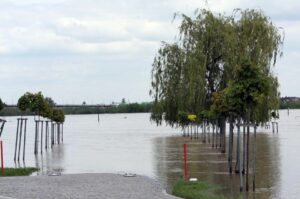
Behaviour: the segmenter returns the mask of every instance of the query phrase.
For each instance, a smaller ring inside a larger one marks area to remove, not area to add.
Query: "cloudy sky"
[[[276,26],[284,27],[285,31],[284,55],[276,66],[276,73],[279,77],[282,96],[300,96],[300,90],[297,85],[300,85],[300,69],[297,65],[300,54],[300,1],[294,0],[207,0],[206,4],[204,0],[80,0],[0,0],[0,96],[7,104],[16,103],[19,96],[28,91],[34,92],[41,91],[47,96],[51,96],[57,103],[102,103],[119,102],[123,97],[132,102],[150,101],[149,93],[150,85],[150,74],[152,61],[162,41],[173,42],[177,34],[177,23],[172,21],[175,12],[181,12],[192,16],[196,8],[209,8],[216,12],[223,12],[230,13],[235,8],[252,8],[261,9],[272,19]]]

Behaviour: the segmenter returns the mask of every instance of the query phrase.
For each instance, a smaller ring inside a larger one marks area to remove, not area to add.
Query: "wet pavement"
[[[152,179],[143,176],[129,177],[125,177],[121,175],[111,174],[67,174],[69,175],[53,176],[47,176],[45,175],[41,176],[19,177],[5,177],[0,179],[0,199],[9,199],[13,198],[26,199],[51,199],[56,198],[65,199],[100,199],[119,199],[123,198],[138,199],[176,199],[176,197],[166,194],[160,184]]]

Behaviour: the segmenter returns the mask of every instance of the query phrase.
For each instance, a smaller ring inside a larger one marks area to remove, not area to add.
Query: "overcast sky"
[[[149,93],[151,65],[154,57],[162,41],[173,42],[178,33],[177,24],[172,22],[174,12],[181,12],[192,16],[196,8],[209,8],[216,12],[225,12],[230,14],[234,8],[251,8],[262,9],[273,21],[275,25],[285,28],[284,55],[275,67],[280,83],[280,89],[282,96],[300,96],[300,90],[297,85],[300,85],[300,69],[298,65],[300,54],[300,1],[294,0],[207,0],[207,4],[202,0],[46,0],[0,0],[0,98],[8,104],[16,103],[19,97],[27,91],[33,92],[42,91],[45,96],[49,96],[59,103],[106,103],[117,102],[124,98],[132,102],[150,101]]]

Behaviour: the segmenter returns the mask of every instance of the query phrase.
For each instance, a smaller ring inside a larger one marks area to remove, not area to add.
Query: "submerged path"
[[[123,177],[122,175],[112,174],[65,174],[67,175],[55,176],[41,176],[19,177],[6,177],[0,178],[0,199],[22,198],[27,199],[37,198],[46,199],[60,198],[85,199],[119,199],[123,198],[130,199],[179,199],[165,193],[159,183],[147,177],[142,176],[130,177]]]

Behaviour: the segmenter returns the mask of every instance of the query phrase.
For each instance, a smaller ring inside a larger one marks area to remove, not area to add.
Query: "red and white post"
[[[188,172],[187,157],[187,146],[188,145],[184,144],[184,177],[187,182],[188,176]]]

